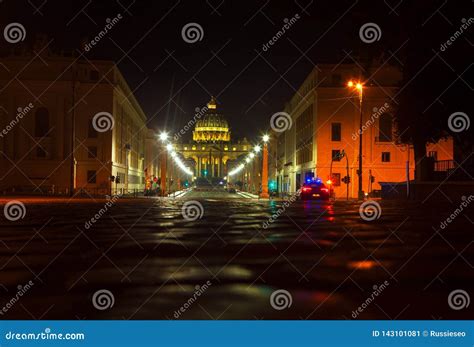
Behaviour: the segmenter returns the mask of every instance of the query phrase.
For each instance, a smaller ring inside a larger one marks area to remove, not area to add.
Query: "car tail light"
[[[321,188],[321,191],[326,192],[328,192],[328,188]]]
[[[303,189],[303,192],[307,192],[311,191],[311,188],[309,187],[303,187],[302,191]]]

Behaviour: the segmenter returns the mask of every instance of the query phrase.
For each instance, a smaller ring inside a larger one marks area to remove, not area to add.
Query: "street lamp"
[[[166,149],[169,151],[171,151],[173,149],[173,145],[170,143],[169,143],[166,145]]]
[[[264,143],[263,147],[262,168],[262,190],[260,196],[260,198],[264,198],[268,199],[269,198],[268,187],[268,144],[270,137],[266,133],[263,137],[263,141]]]
[[[257,153],[259,153],[261,149],[261,146],[260,145],[256,145],[254,148],[254,152]]]
[[[159,134],[160,141],[161,140],[163,142],[165,142],[168,138],[169,136],[167,132],[163,131]]]
[[[359,97],[360,122],[359,127],[359,155],[358,153],[359,161],[359,168],[357,173],[359,178],[358,183],[358,199],[364,199],[364,194],[362,188],[363,187],[362,182],[362,115],[363,117],[362,111],[363,89],[363,83],[350,81],[346,85],[350,88],[356,89],[358,91]]]

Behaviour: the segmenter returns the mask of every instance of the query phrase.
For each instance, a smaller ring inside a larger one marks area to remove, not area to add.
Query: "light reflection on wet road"
[[[194,191],[178,199],[120,199],[87,230],[83,225],[106,204],[106,200],[89,201],[73,200],[21,199],[26,205],[26,217],[15,223],[1,218],[0,256],[1,260],[1,306],[16,294],[17,286],[32,280],[35,285],[0,318],[7,319],[84,319],[174,319],[173,313],[189,301],[197,287],[209,282],[208,288],[180,315],[179,319],[351,319],[351,313],[364,302],[377,286],[388,280],[388,287],[359,315],[358,319],[431,319],[435,318],[462,319],[468,313],[449,309],[446,299],[452,289],[465,288],[472,273],[472,224],[463,215],[439,234],[434,231],[455,206],[419,206],[414,203],[381,202],[382,214],[379,220],[372,222],[361,221],[358,211],[359,205],[356,201],[345,202],[297,201],[286,207],[282,201],[261,201],[243,198],[236,194]],[[98,289],[109,289],[116,299],[113,307],[103,311],[96,310],[91,303],[92,296]],[[275,310],[270,304],[270,294],[277,289],[285,289],[292,295],[292,306],[283,310]],[[199,201],[203,208],[202,218],[195,221],[183,219],[181,207],[185,201]],[[282,214],[266,228],[261,227],[271,216]]]

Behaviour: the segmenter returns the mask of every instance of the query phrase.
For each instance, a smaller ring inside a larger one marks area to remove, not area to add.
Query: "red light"
[[[309,187],[303,187],[303,191],[306,192],[311,191],[311,188]]]
[[[321,188],[321,191],[326,192],[328,192],[328,188]]]

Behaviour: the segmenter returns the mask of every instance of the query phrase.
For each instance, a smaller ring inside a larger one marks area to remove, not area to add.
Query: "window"
[[[391,142],[392,140],[392,116],[389,114],[385,113],[380,116],[379,123],[379,136],[378,138],[379,142]]]
[[[432,159],[436,161],[437,161],[437,151],[429,151],[428,153],[428,157],[434,158]]]
[[[341,155],[341,150],[332,150],[332,160],[335,161],[340,161],[342,156]]]
[[[88,154],[88,158],[96,158],[97,156],[97,147],[95,146],[90,146],[87,148]]]
[[[49,131],[49,113],[47,109],[43,107],[41,107],[36,111],[35,116],[35,137],[43,137],[47,135]]]
[[[382,162],[390,162],[390,152],[382,152]]]
[[[89,121],[88,130],[88,138],[96,138],[98,137],[98,133],[94,127],[93,124],[92,120]]]
[[[331,126],[331,141],[341,141],[341,123],[332,123]]]
[[[87,182],[91,184],[95,184],[96,182],[96,171],[94,170],[88,170],[87,173]]]
[[[340,186],[341,184],[341,174],[339,173],[332,173],[332,179],[331,177],[332,185],[335,186]]]

